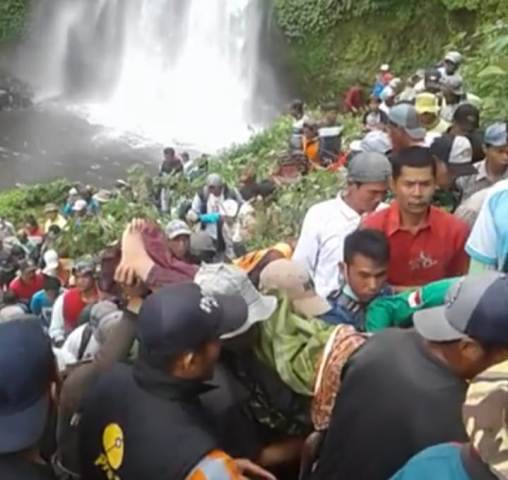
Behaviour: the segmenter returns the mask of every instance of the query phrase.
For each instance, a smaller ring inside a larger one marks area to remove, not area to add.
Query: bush
[[[82,220],[77,224],[71,220],[59,240],[58,248],[62,256],[76,258],[86,254],[95,254],[119,239],[126,224],[134,218],[148,218],[163,224],[171,217],[160,215],[154,205],[154,199],[161,186],[170,189],[173,209],[186,200],[190,200],[203,185],[206,172],[191,182],[180,176],[160,178],[149,178],[141,167],[134,167],[128,171],[128,182],[131,188],[123,193],[117,193],[116,197],[105,205],[99,215]],[[260,206],[258,213],[258,228],[250,247],[265,247],[273,243],[297,235],[304,215],[309,206],[316,202],[336,195],[342,183],[342,175],[326,172],[316,172],[308,175],[295,184],[279,187],[270,202]],[[270,128],[254,136],[246,144],[234,146],[209,160],[209,171],[219,172],[230,185],[236,186],[245,167],[255,167],[259,179],[266,178],[277,163],[278,158],[287,151],[291,122],[289,118],[283,117]],[[65,180],[60,180],[44,185],[36,185],[0,193],[0,215],[19,226],[27,213],[33,213],[42,219],[42,210],[45,204],[51,202],[63,205],[71,183]],[[350,139],[357,132],[358,122],[349,116],[345,121],[345,136]]]
[[[467,60],[463,68],[463,73],[468,81],[468,89],[482,99],[482,117],[484,121],[500,120],[508,118],[508,22],[499,21],[494,24],[482,27],[471,39],[462,38],[463,47],[468,53]],[[470,46],[465,45],[466,41]]]
[[[62,179],[46,184],[39,184],[31,186],[25,186],[4,192],[0,193],[0,216],[7,219],[17,225],[21,225],[28,214],[34,214],[40,218],[43,208],[46,203],[53,203],[62,204],[65,200],[68,191],[71,187],[71,182]]]
[[[20,34],[24,27],[25,19],[27,11],[27,4],[25,0],[2,0],[0,3],[0,41],[4,41],[12,38]]]

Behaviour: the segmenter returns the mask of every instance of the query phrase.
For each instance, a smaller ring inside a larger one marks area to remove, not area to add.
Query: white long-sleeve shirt
[[[53,306],[50,326],[49,331],[49,335],[51,339],[55,342],[59,342],[65,340],[65,327],[63,306],[64,306],[64,292],[58,296]]]
[[[361,216],[347,204],[340,195],[334,199],[322,202],[311,207],[306,214],[299,239],[294,253],[293,259],[303,264],[312,276],[318,294],[326,298],[331,292],[339,287],[339,264],[343,259],[343,250],[345,237],[359,227],[361,220]]]

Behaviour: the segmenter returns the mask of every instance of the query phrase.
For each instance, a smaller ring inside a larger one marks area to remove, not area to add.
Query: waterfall
[[[165,144],[191,145],[198,149],[213,150],[246,138],[251,128],[256,126],[275,110],[272,103],[277,85],[268,63],[264,61],[260,47],[267,2],[260,0],[37,0],[34,4],[29,37],[21,47],[16,68],[17,73],[32,84],[40,99],[58,99],[96,124],[101,124],[121,132],[129,132]]]

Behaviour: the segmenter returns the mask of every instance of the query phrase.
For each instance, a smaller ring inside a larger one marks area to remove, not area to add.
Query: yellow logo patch
[[[95,463],[98,466],[105,472],[108,479],[115,480],[120,479],[115,473],[122,465],[124,457],[124,436],[121,427],[117,424],[112,423],[107,425],[103,432],[102,443],[104,453],[99,456]]]

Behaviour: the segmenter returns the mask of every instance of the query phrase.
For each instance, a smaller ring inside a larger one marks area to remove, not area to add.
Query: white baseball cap
[[[248,318],[245,324],[239,329],[233,332],[223,335],[221,339],[229,339],[240,335],[246,332],[255,324],[259,322],[265,321],[270,318],[277,308],[278,302],[275,296],[262,295],[254,286],[245,272],[236,266],[220,263],[218,264],[206,264],[202,266],[195,276],[194,282],[200,286],[203,292],[207,295],[238,295],[242,296],[248,307]]]
[[[169,222],[165,228],[165,232],[169,240],[172,240],[181,235],[190,236],[192,232],[188,225],[182,220],[177,219]]]
[[[43,257],[45,265],[45,267],[43,270],[43,274],[50,276],[56,276],[56,272],[59,266],[59,258],[58,253],[54,250],[49,250],[45,252]]]
[[[88,205],[86,201],[82,199],[79,199],[75,201],[73,205],[72,210],[77,212],[86,209]]]

